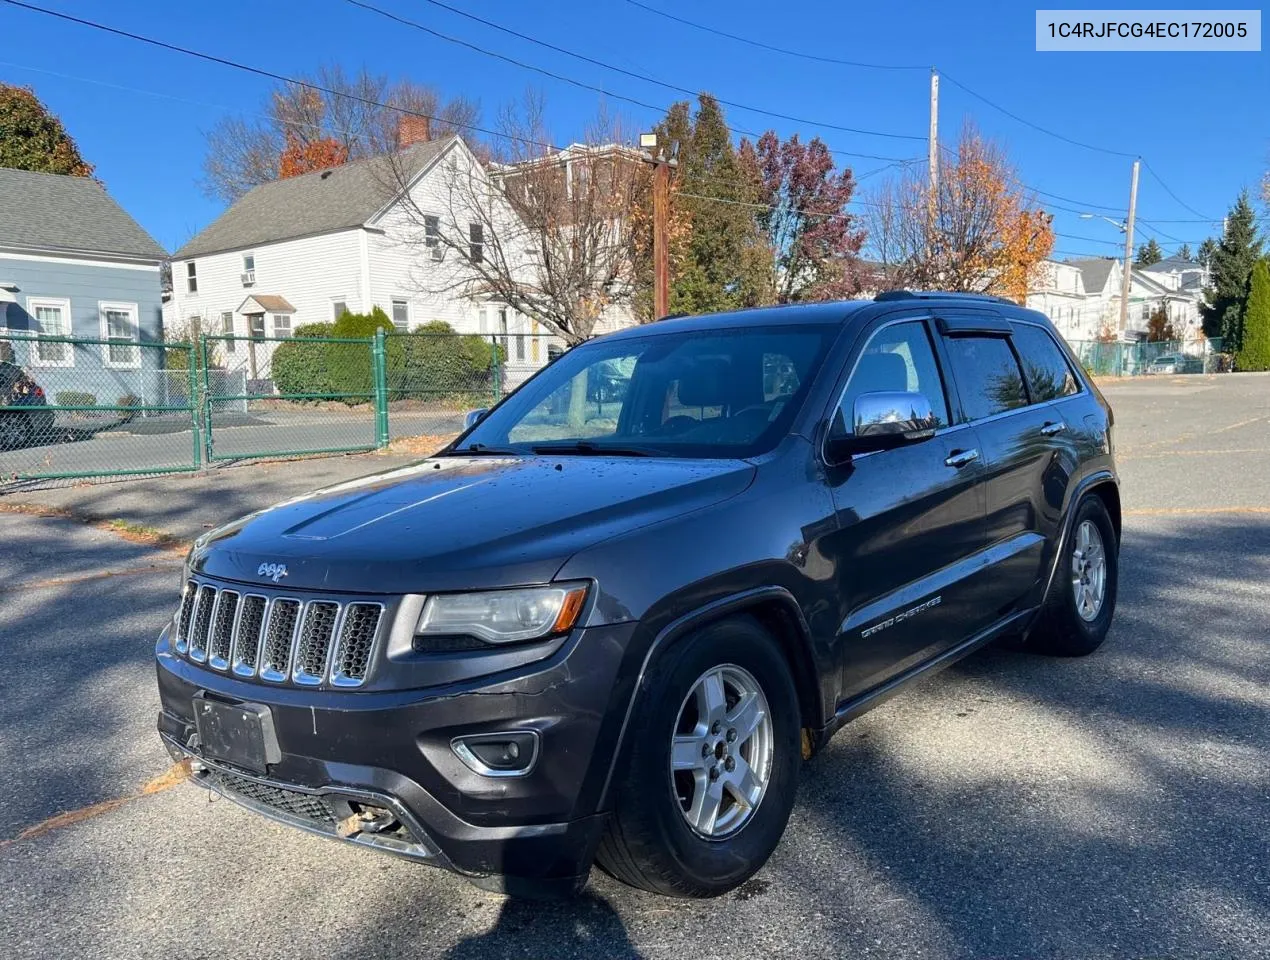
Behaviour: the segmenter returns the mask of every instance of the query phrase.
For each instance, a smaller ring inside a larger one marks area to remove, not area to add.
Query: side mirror
[[[488,408],[479,408],[467,412],[464,417],[464,431],[469,430],[482,420],[489,412]]]
[[[852,413],[852,432],[844,434],[830,435],[826,445],[827,451],[834,462],[843,462],[855,454],[893,448],[930,439],[934,436],[937,424],[930,401],[924,394],[917,392],[888,392],[865,393],[856,398]]]

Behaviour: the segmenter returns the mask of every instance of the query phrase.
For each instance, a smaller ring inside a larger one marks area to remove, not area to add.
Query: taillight
[[[38,399],[42,399],[46,396],[43,390],[38,384],[34,386],[32,391],[34,396]]]

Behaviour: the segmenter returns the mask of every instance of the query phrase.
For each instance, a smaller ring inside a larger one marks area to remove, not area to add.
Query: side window
[[[977,420],[1028,404],[1028,398],[1019,366],[1007,340],[1001,337],[957,336],[946,339],[949,357],[966,419]]]
[[[1079,385],[1064,355],[1049,333],[1040,327],[1029,324],[1012,324],[1014,345],[1022,363],[1032,402],[1045,402],[1074,394],[1079,391]]]
[[[874,392],[920,392],[929,400],[938,427],[949,425],[949,415],[938,367],[925,323],[921,321],[911,321],[883,327],[872,336],[856,363],[834,418],[833,431],[845,433],[856,399],[862,394]]]

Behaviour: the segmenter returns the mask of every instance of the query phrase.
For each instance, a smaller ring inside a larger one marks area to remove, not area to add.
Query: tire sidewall
[[[797,695],[785,658],[768,634],[750,618],[738,618],[711,625],[675,644],[660,660],[640,709],[639,741],[632,755],[633,782],[647,784],[646,796],[634,800],[641,805],[664,854],[689,883],[708,894],[725,893],[761,868],[783,835],[793,801],[800,758],[800,719]],[[738,831],[720,839],[704,838],[691,829],[682,814],[670,775],[670,747],[680,709],[695,682],[710,669],[730,663],[746,669],[762,687],[772,720],[775,745],[769,783],[757,810]]]

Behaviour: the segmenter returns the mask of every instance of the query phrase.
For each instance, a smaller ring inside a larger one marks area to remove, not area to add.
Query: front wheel
[[[1062,656],[1082,656],[1093,652],[1102,644],[1110,627],[1117,597],[1118,579],[1118,541],[1108,512],[1101,498],[1095,495],[1088,495],[1079,503],[1050,593],[1028,645],[1041,652]]]
[[[798,699],[786,660],[773,638],[752,619],[740,616],[713,624],[678,643],[655,661],[629,731],[631,760],[613,781],[613,811],[597,854],[600,865],[620,881],[661,894],[682,897],[706,897],[722,894],[744,882],[765,863],[783,834],[792,806],[800,756]]]

